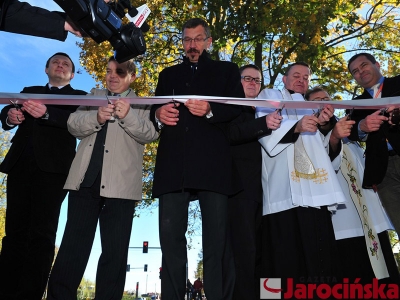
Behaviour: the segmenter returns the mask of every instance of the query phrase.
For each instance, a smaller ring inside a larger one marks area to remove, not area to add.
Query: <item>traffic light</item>
[[[159,270],[159,279],[161,279],[162,269],[162,267],[160,267]]]
[[[126,271],[129,272],[130,270],[130,264],[127,264]]]
[[[143,253],[148,253],[148,241],[144,241],[143,244]]]
[[[146,264],[144,264],[144,272],[147,272],[148,265]]]

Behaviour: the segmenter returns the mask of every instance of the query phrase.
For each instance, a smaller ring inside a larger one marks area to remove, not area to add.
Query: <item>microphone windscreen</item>
[[[132,7],[128,12],[128,14],[132,17],[134,17],[138,14],[138,10],[134,7]]]
[[[142,32],[146,32],[149,31],[150,27],[145,21],[140,28]]]

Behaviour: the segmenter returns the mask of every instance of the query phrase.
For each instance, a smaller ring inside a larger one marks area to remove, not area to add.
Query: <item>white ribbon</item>
[[[273,99],[259,99],[255,100],[246,98],[236,98],[190,95],[184,95],[180,96],[166,96],[144,97],[122,97],[108,96],[112,102],[122,98],[132,104],[162,104],[174,101],[183,103],[190,99],[196,99],[219,103],[260,107],[279,108],[285,107],[291,109],[320,109],[328,104],[326,101],[288,101]],[[34,100],[42,104],[65,105],[107,106],[107,98],[103,96],[79,95],[65,95],[43,94],[7,93],[0,93],[0,104],[10,104],[10,100],[15,101],[18,105],[28,100]],[[328,102],[336,109],[378,109],[393,106],[400,107],[400,97],[389,97],[378,99],[350,100],[332,101]]]

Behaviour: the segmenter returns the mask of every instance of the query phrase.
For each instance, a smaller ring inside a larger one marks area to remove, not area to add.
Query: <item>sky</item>
[[[65,52],[71,57],[76,67],[76,71],[80,70],[81,74],[76,73],[71,82],[72,88],[88,91],[95,86],[96,82],[79,64],[79,56],[80,48],[75,44],[81,40],[70,34],[65,42],[3,32],[0,31],[0,92],[19,93],[25,86],[44,85],[49,81],[44,71],[46,60],[56,52]],[[151,247],[160,247],[158,232],[158,212],[155,208],[153,211],[141,213],[140,218],[134,218],[130,243],[130,247],[140,247],[129,249],[128,263],[131,267],[131,271],[127,273],[125,290],[134,290],[139,281],[139,292],[143,293],[156,291],[160,293],[159,267],[161,267],[161,249],[151,249]],[[90,258],[84,276],[85,278],[95,281],[97,261],[101,251],[99,232],[97,231]],[[195,238],[191,249],[188,253],[188,272],[190,281],[194,282],[194,271],[197,265],[198,255],[201,248],[200,238]],[[60,245],[67,217],[67,198],[62,205],[57,236],[56,245]],[[32,5],[41,7],[51,10],[63,11],[55,2],[47,0],[24,0]],[[144,241],[149,241],[149,254],[143,254],[141,248]],[[144,272],[144,264],[148,264],[148,272]]]

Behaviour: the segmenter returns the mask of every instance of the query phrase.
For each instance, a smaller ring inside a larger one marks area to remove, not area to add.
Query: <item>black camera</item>
[[[393,125],[395,125],[399,126],[400,124],[400,110],[399,108],[395,108],[391,113],[390,118]]]
[[[124,62],[139,55],[144,54],[146,50],[146,46],[143,33],[149,29],[148,25],[144,23],[140,30],[134,23],[122,24],[125,9],[128,9],[128,14],[133,17],[138,13],[137,9],[132,6],[129,0],[122,0],[115,2],[105,3],[104,0],[54,0],[65,12],[72,20],[77,27],[98,43],[108,40],[113,47],[115,52],[115,59],[120,63]]]

